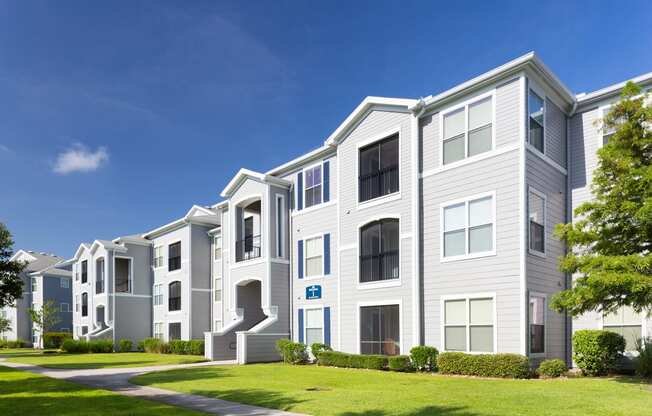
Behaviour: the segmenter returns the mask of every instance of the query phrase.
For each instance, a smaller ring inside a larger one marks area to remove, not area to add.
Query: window
[[[176,281],[169,284],[168,303],[168,311],[177,311],[181,310],[181,282]]]
[[[322,168],[321,164],[319,165],[305,170],[305,184],[304,188],[305,200],[305,208],[322,203]]]
[[[488,254],[494,253],[494,224],[495,220],[494,205],[494,195],[462,201],[443,207],[443,258],[452,258]]]
[[[87,283],[88,277],[88,264],[87,260],[83,260],[81,264],[82,271],[81,272],[81,283]]]
[[[359,271],[360,275],[359,280],[362,283],[395,279],[399,279],[399,221],[396,219],[383,219],[366,225],[361,229],[360,236],[360,260]]]
[[[70,307],[69,303],[60,303],[60,312],[70,312]]]
[[[493,148],[493,97],[490,96],[471,103],[443,115],[443,147],[442,161],[444,165],[483,153]]]
[[[75,276],[75,281],[79,281],[79,267],[78,265],[74,265],[73,267]]]
[[[366,306],[360,308],[360,352],[363,354],[373,354],[396,355],[400,355],[400,326],[399,305],[385,305],[381,306]]]
[[[82,316],[84,317],[88,316],[88,293],[82,293],[81,298],[81,302]]]
[[[160,322],[155,322],[154,324],[153,333],[153,337],[162,340],[164,340],[164,334],[163,332],[164,324]]]
[[[153,302],[154,306],[159,306],[163,304],[163,285],[161,284],[155,284],[153,290],[154,294],[153,298]]]
[[[316,309],[305,309],[305,335],[306,345],[310,346],[314,343],[323,343],[323,312],[321,308]]]
[[[99,258],[101,259],[96,260],[96,278],[95,285],[96,291],[94,293],[99,294],[104,292],[104,269],[105,271],[104,263],[104,258]]]
[[[323,249],[322,236],[305,240],[306,251],[305,260],[305,277],[311,277],[323,275]]]
[[[222,280],[221,278],[217,278],[215,279],[214,280],[214,302],[218,302],[222,301]]]
[[[445,300],[444,305],[444,350],[449,351],[478,352],[494,352],[494,332],[493,313],[494,302],[493,298],[464,298],[462,299]]]
[[[162,262],[164,261],[163,256],[163,252],[164,246],[155,246],[154,248],[154,252],[153,267],[156,268],[163,267],[164,263]]]
[[[396,134],[388,138],[359,149],[359,187],[358,192],[359,202],[363,202],[383,196],[391,194],[399,191],[399,135]]]
[[[121,258],[115,257],[115,292],[131,292],[131,259],[125,258]]]
[[[81,296],[77,295],[75,297],[75,312],[79,312],[80,310],[80,297]]]
[[[277,195],[276,198],[276,257],[280,258],[284,257],[284,237],[286,228],[285,227],[285,218],[286,212],[285,203],[285,199],[282,195]]]
[[[220,320],[215,320],[214,323],[214,331],[220,331],[222,328],[222,321]]]
[[[218,235],[214,236],[214,260],[217,261],[221,261],[222,259],[222,239],[221,235]]]
[[[168,271],[173,271],[181,269],[181,242],[176,242],[168,246]]]
[[[61,278],[60,281],[60,287],[63,288],[67,289],[70,288],[70,280],[66,278]]]
[[[603,329],[606,330],[618,333],[624,337],[626,341],[626,351],[636,351],[637,344],[638,340],[642,338],[642,329],[643,315],[634,311],[630,306],[623,306],[614,312],[603,317]]]
[[[539,296],[530,296],[529,303],[529,317],[530,339],[530,353],[536,354],[545,353],[545,297]]]
[[[177,340],[181,339],[181,325],[180,321],[175,323],[169,323],[168,332],[168,340]]]
[[[32,332],[32,344],[35,345],[39,345],[38,341],[39,341],[38,335],[36,329],[33,329]]]
[[[34,292],[38,291],[38,281],[36,277],[32,277],[31,280],[31,288],[32,292]]]
[[[544,100],[531,90],[530,89],[528,97],[529,130],[529,143],[543,154],[544,152],[544,143],[545,139],[544,126],[544,119],[545,109]]]
[[[546,200],[544,195],[530,188],[528,203],[529,211],[529,246],[530,252],[534,252],[544,254],[545,252],[545,206]]]

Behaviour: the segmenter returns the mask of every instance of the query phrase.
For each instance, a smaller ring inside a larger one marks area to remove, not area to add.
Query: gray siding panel
[[[545,128],[546,142],[546,153],[550,158],[563,167],[566,167],[566,118],[563,112],[548,98],[546,101],[546,124]]]

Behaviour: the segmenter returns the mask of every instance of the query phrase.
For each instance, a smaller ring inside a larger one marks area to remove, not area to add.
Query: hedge
[[[71,353],[89,353],[89,346],[87,340],[82,340],[66,339],[62,344],[61,348],[64,352]]]
[[[121,339],[118,344],[119,349],[118,347],[119,352],[131,352],[133,348],[133,342],[129,339]]]
[[[573,360],[585,375],[593,376],[604,375],[616,369],[618,361],[622,354],[625,348],[625,340],[623,336],[613,332],[601,330],[579,330],[574,333],[572,341],[573,345]]]
[[[403,372],[412,370],[412,365],[409,356],[405,355],[399,355],[395,356],[390,356],[388,359],[388,366],[389,370]]]
[[[549,359],[541,362],[537,370],[539,376],[547,378],[554,378],[559,377],[567,373],[568,369],[565,362],[559,359]]]
[[[168,353],[169,349],[168,345],[158,338],[147,338],[142,341],[143,351],[149,353]]]
[[[150,353],[169,354],[192,355],[204,355],[204,340],[173,340],[168,343],[164,342],[158,338],[147,338],[137,343],[137,350]]]
[[[467,354],[459,352],[445,352],[438,355],[437,363],[439,370],[442,374],[448,374],[467,375],[485,377],[514,378],[528,378],[530,374],[529,362],[527,357],[516,354]]]
[[[60,349],[63,343],[67,339],[72,339],[72,334],[69,332],[46,332],[43,337],[44,344],[44,348],[49,349]]]
[[[285,363],[292,364],[303,364],[307,362],[309,358],[308,356],[307,347],[305,344],[293,342],[288,339],[280,339],[276,341],[276,349]]]
[[[332,351],[332,349],[329,345],[322,343],[312,343],[310,347],[311,352],[314,357],[317,357],[318,354],[324,351]]]
[[[415,346],[410,351],[410,356],[412,363],[416,370],[423,371],[437,371],[437,357],[439,353],[436,347],[422,346]]]
[[[26,341],[21,339],[13,340],[4,340],[0,339],[0,348],[24,348],[28,346],[30,344]]]
[[[318,365],[348,368],[360,368],[380,370],[384,370],[388,368],[388,357],[381,355],[365,355],[349,354],[332,351],[323,351],[318,356]]]

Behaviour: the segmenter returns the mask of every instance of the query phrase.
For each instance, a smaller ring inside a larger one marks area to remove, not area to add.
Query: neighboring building
[[[30,308],[39,309],[46,301],[53,301],[59,312],[59,323],[49,330],[53,332],[68,332],[72,330],[72,311],[71,307],[72,301],[71,266],[63,261],[61,257],[50,254],[20,250],[12,256],[11,260],[26,262],[26,267],[20,276],[23,282],[23,297],[17,300],[15,307],[6,307],[0,312],[11,321],[11,331],[0,335],[3,339],[12,340],[22,339],[37,347],[41,335],[33,327],[29,312]]]

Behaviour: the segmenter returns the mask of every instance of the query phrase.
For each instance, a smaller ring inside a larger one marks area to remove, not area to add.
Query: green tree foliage
[[[560,259],[560,271],[579,275],[573,286],[554,297],[551,306],[558,311],[567,310],[572,316],[593,310],[611,312],[623,305],[631,305],[637,312],[652,305],[652,107],[644,105],[649,96],[641,94],[640,88],[630,82],[624,88],[621,101],[614,105],[603,121],[603,131],[616,131],[598,152],[599,165],[594,174],[592,189],[594,199],[579,206],[573,214],[580,219],[573,223],[558,225],[555,230],[556,235],[567,243],[570,252]]]
[[[24,269],[26,264],[22,262],[9,260],[13,255],[12,246],[13,248],[13,241],[10,233],[6,226],[0,222],[0,308],[7,306],[13,306],[16,300],[22,297],[23,289],[23,283],[20,274]]]
[[[11,323],[11,321],[5,317],[1,316],[0,317],[0,336],[4,335],[5,332],[8,332],[12,330]]]
[[[30,308],[29,311],[31,319],[33,323],[33,327],[39,334],[39,340],[42,338],[44,333],[49,331],[61,321],[59,314],[59,309],[53,300],[48,300],[39,308]]]

